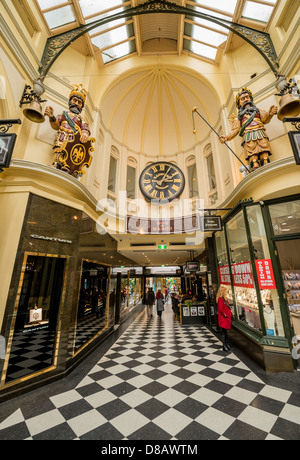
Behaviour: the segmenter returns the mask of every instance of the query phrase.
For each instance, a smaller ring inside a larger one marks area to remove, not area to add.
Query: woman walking
[[[163,297],[161,293],[161,290],[159,289],[156,295],[157,307],[157,314],[161,319],[162,313],[164,310],[164,304]]]
[[[231,311],[228,300],[227,295],[227,287],[222,285],[221,285],[219,289],[217,294],[218,310],[218,323],[221,329],[221,340],[223,344],[223,351],[230,351],[231,348],[228,342],[227,332],[231,327]]]

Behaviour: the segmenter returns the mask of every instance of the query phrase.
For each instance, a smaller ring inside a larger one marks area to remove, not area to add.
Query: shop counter
[[[206,306],[207,302],[195,302],[191,303],[180,303],[180,323],[183,325],[192,325],[207,324],[207,311]]]

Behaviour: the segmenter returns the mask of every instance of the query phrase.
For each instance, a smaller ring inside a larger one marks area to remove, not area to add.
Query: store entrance
[[[291,323],[295,340],[294,345],[300,344],[300,239],[289,239],[291,240],[277,241],[276,245],[281,267],[283,279],[289,310]]]
[[[174,293],[181,294],[181,278],[179,277],[147,277],[146,280],[146,292],[151,287],[156,295],[159,289],[163,295],[166,296],[168,301],[170,298],[171,293]]]

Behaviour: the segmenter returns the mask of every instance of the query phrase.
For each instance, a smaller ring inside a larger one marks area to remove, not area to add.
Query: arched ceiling
[[[101,109],[104,124],[116,141],[127,146],[130,150],[152,157],[172,156],[178,152],[187,151],[191,149],[199,139],[203,139],[210,132],[207,124],[198,117],[197,122],[197,135],[193,133],[192,109],[196,107],[212,126],[218,115],[220,104],[215,93],[199,75],[193,73],[187,69],[173,68],[157,64],[157,66],[131,72],[121,76],[114,83],[107,91],[102,100]]]
[[[197,119],[198,138],[193,134],[192,111],[194,106],[213,126],[217,119],[220,105],[215,94],[201,77],[186,70],[158,65],[151,68],[146,68],[122,75],[109,89],[102,98],[101,109],[104,124],[118,142],[125,145],[132,151],[154,157],[170,156],[183,151],[188,151],[199,141],[207,136],[209,128],[201,119]],[[129,16],[97,26],[71,44],[77,51],[94,57],[100,68],[111,66],[114,62],[134,56],[190,56],[198,60],[217,66],[223,54],[239,46],[242,40],[217,23],[191,15],[186,16],[182,15],[156,12],[151,14]],[[48,29],[50,36],[55,36],[95,22],[125,12],[150,0],[35,0]],[[233,22],[264,31],[268,30],[269,23],[280,0],[169,0],[171,3],[216,19]]]

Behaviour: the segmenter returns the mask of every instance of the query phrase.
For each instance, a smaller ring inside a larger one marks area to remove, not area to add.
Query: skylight
[[[274,9],[272,5],[267,5],[258,3],[251,1],[246,1],[242,16],[244,18],[250,19],[266,23],[268,22]]]
[[[76,19],[73,11],[71,6],[65,6],[59,9],[59,15],[57,9],[47,12],[45,12],[45,18],[47,22],[50,29],[54,29],[61,26],[71,23],[75,23]]]
[[[131,17],[114,20],[91,30],[84,37],[88,44],[88,48],[82,46],[83,53],[88,50],[94,54],[100,65],[106,64],[136,52],[143,54],[143,31],[139,30],[148,24],[147,32],[155,38],[167,38],[178,41],[177,49],[191,53],[200,58],[208,59],[215,62],[219,46],[227,40],[230,31],[221,24],[194,16],[184,17],[183,27],[180,27],[180,18],[178,14],[178,27],[173,27],[171,35],[171,24],[167,21],[162,22],[164,30],[160,31],[162,35],[154,37],[154,32],[157,28],[158,20],[155,14],[142,16],[148,20],[141,21],[138,15],[134,21]],[[43,15],[50,32],[53,36],[85,24],[89,24],[101,19],[107,18],[147,1],[148,0],[35,0]],[[171,0],[172,2],[211,17],[232,22],[246,22],[257,23],[260,29],[267,26],[278,0],[187,0],[183,1]],[[250,26],[255,28],[255,24]]]

